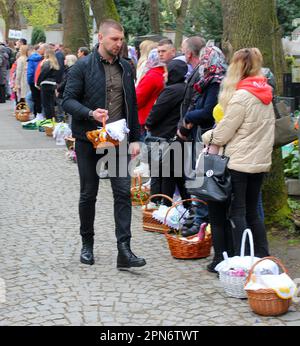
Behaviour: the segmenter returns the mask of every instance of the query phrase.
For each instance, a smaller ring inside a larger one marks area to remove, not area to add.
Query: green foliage
[[[37,44],[41,42],[46,42],[46,36],[44,31],[43,28],[39,27],[34,27],[32,32],[31,43],[33,45]]]
[[[198,33],[207,39],[213,39],[216,41],[221,41],[223,30],[223,24],[221,4],[221,0],[198,0],[200,1],[195,1],[193,6],[189,10],[188,14],[185,28],[186,34],[193,34]]]
[[[150,21],[149,17],[150,9],[149,1],[145,0],[115,0],[116,6],[121,19],[122,24],[125,28],[126,36],[147,35],[150,31]]]
[[[299,152],[296,146],[295,146],[294,150],[287,155],[283,160],[284,164],[284,173],[285,177],[290,178],[298,179],[299,177],[300,172],[299,169],[300,165]]]
[[[292,22],[295,18],[299,18],[300,16],[300,0],[277,0],[277,11],[278,19],[283,31],[283,36],[290,36],[295,27],[292,26]]]
[[[46,26],[57,23],[58,19],[59,4],[59,0],[23,0],[19,2],[19,7],[21,12],[27,20],[29,25],[46,28]]]

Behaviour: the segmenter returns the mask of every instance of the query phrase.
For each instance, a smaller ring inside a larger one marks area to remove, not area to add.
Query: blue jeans
[[[195,224],[199,224],[200,226],[203,222],[207,222],[209,217],[208,212],[208,207],[202,203],[195,201],[192,202],[193,206],[196,206],[195,211],[194,225]],[[197,198],[196,196],[192,196],[192,198]]]

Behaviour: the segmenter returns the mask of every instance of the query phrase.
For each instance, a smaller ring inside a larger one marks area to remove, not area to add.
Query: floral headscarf
[[[161,66],[165,66],[165,64],[161,62],[160,61],[159,57],[158,50],[157,48],[153,49],[149,53],[146,65],[147,70],[157,67]]]
[[[200,55],[200,61],[199,68],[200,80],[196,83],[194,85],[195,90],[202,94],[209,83],[214,82],[221,83],[224,78],[227,68],[226,60],[224,55],[220,49],[214,46],[206,46],[202,51]]]

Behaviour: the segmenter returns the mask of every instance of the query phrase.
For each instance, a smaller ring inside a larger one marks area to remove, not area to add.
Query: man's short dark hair
[[[89,49],[86,47],[80,47],[79,50],[81,52],[85,55],[83,56],[87,56],[89,53]]]
[[[27,45],[27,40],[25,38],[21,38],[19,41],[24,45]]]
[[[101,32],[105,31],[109,28],[113,28],[119,31],[124,32],[124,29],[122,25],[118,22],[112,19],[103,19],[105,20],[101,21],[99,28],[99,32]]]
[[[166,39],[162,39],[158,42],[158,46],[169,45],[174,46],[173,43],[174,42],[170,39],[164,38]]]
[[[191,37],[190,37],[185,41],[188,49],[194,54],[192,55],[199,57],[201,49],[204,47],[205,47],[206,43],[205,39],[199,36],[193,36]]]

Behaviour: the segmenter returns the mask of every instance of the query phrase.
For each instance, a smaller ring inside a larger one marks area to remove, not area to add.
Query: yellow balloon
[[[213,112],[213,116],[215,120],[216,123],[219,123],[222,119],[224,115],[224,113],[221,105],[219,104],[218,104],[214,107]]]

